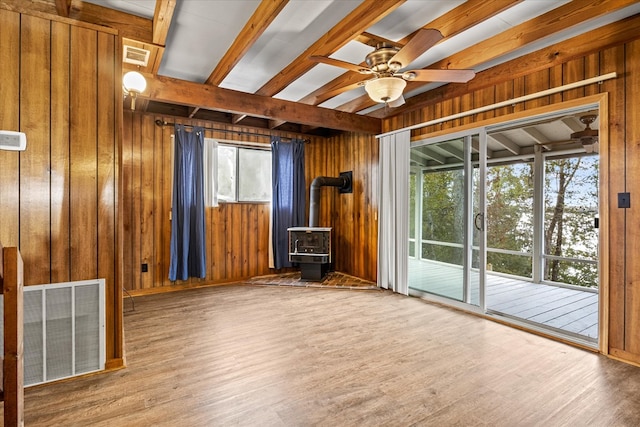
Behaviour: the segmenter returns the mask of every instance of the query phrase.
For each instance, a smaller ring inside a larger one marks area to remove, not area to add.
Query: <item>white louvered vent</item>
[[[104,279],[46,285],[24,286],[24,385],[34,385],[96,371],[103,370],[105,362],[105,316]],[[4,323],[1,313],[0,324]],[[4,306],[0,303],[0,313]],[[0,348],[4,342],[0,338]],[[0,335],[4,329],[2,324]]]
[[[145,67],[147,66],[150,54],[151,51],[127,45],[124,45],[123,54],[123,62],[131,64]]]

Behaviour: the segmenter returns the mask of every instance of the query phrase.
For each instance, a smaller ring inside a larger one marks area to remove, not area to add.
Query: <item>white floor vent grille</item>
[[[105,359],[105,339],[104,278],[96,280],[24,287],[24,385],[34,385],[104,369]],[[0,340],[1,347],[4,340]]]

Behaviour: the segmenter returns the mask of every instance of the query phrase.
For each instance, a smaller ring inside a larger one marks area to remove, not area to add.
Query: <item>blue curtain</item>
[[[204,192],[203,167],[203,148],[204,142],[203,129],[199,127],[194,127],[192,132],[187,132],[183,125],[175,124],[174,143],[174,167],[171,234],[169,280],[185,280],[189,277],[205,278],[206,272]]]
[[[306,190],[304,164],[304,141],[294,139],[289,143],[283,143],[279,137],[272,137],[271,145],[272,149],[272,239],[275,269],[292,266],[288,259],[288,239],[287,228],[292,227],[304,226],[305,222],[306,202]]]

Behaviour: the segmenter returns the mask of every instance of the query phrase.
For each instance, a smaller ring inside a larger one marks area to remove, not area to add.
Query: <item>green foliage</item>
[[[525,253],[530,253],[532,249],[533,233],[533,168],[530,162],[510,165],[505,165],[489,167],[487,171],[487,247],[492,248],[510,250]],[[495,271],[526,277],[532,277],[531,257],[497,253],[489,253],[487,259]]]
[[[596,157],[579,157],[546,161],[545,166],[545,254],[549,255],[597,260],[598,233],[593,224],[598,211],[598,161]],[[598,287],[597,267],[592,264],[575,262],[571,263],[558,260],[548,260],[545,264],[545,279],[555,281],[590,287]]]
[[[598,188],[598,157],[574,157],[565,159],[547,160],[545,166],[544,203],[545,207],[544,232],[545,254],[554,256],[596,260],[598,232],[593,226],[594,218],[597,214]],[[522,255],[488,252],[487,261],[491,270],[525,277],[532,277],[533,224],[534,170],[530,162],[487,167],[487,244],[489,248],[500,249],[518,252]],[[446,243],[444,244],[422,243],[422,258],[462,265],[464,228],[464,177],[462,169],[422,171],[422,239]],[[546,259],[544,275],[545,279],[574,285],[598,287],[597,265],[581,262],[572,262]],[[415,205],[418,177],[415,173],[410,180],[410,236],[416,236],[415,217],[418,213]],[[478,173],[474,171],[474,186],[477,190]],[[477,191],[474,195],[473,205],[477,206]]]
[[[422,240],[431,240],[448,243],[463,244],[464,228],[460,226],[464,223],[464,178],[462,170],[453,170],[434,173],[425,172],[422,176],[423,180],[422,191]],[[422,244],[422,258],[431,259],[461,265],[463,253],[462,249],[457,247]]]

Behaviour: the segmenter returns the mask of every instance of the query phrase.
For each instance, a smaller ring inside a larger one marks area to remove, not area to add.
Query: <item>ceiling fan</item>
[[[591,129],[590,126],[596,119],[598,115],[592,114],[580,116],[579,120],[586,126],[584,130],[572,133],[570,137],[571,139],[581,143],[587,153],[598,152],[599,146],[599,140],[598,142],[599,133],[597,129]]]
[[[310,56],[311,60],[342,68],[359,73],[364,76],[373,75],[374,78],[343,88],[347,90],[363,85],[371,99],[392,107],[401,105],[405,102],[402,94],[407,81],[448,82],[464,83],[472,79],[475,75],[474,70],[421,69],[400,71],[433,46],[443,38],[442,34],[436,29],[419,29],[404,46],[392,41],[376,37],[380,41],[376,46],[375,50],[369,53],[365,59],[366,66],[358,65],[324,56]]]
[[[598,118],[597,114],[587,114],[579,117],[578,120],[585,125],[585,129],[571,133],[569,140],[563,141],[555,141],[539,144],[548,148],[555,145],[572,144],[581,144],[586,153],[599,153],[599,131],[596,129],[591,129],[590,125]]]

